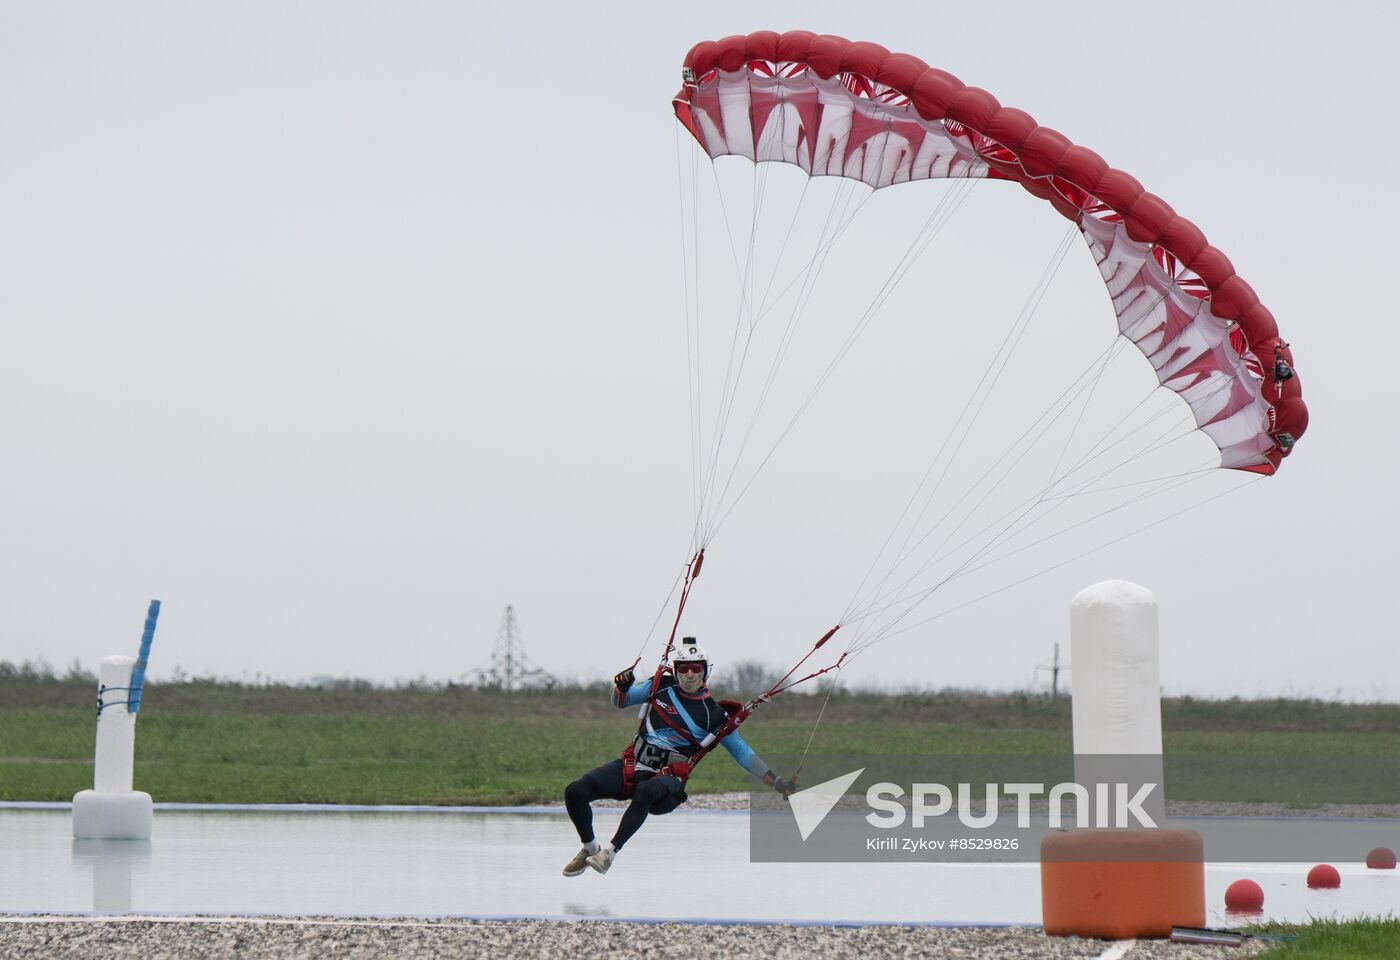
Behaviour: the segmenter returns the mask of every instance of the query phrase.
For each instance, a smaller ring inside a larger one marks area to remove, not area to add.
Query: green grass
[[[1400,957],[1400,918],[1392,916],[1385,918],[1366,918],[1348,921],[1318,920],[1306,925],[1273,925],[1255,928],[1255,932],[1281,933],[1297,936],[1296,940],[1284,942],[1265,953],[1269,960],[1369,960]]]
[[[634,730],[634,711],[615,709],[601,688],[513,694],[454,686],[374,688],[364,685],[325,689],[196,681],[149,686],[138,723],[136,786],[165,801],[507,804],[558,800],[568,780],[615,755]],[[1303,805],[1325,802],[1395,802],[1390,762],[1375,762],[1400,744],[1400,705],[1349,705],[1304,701],[1205,701],[1181,699],[1162,704],[1172,798],[1277,801]],[[812,749],[824,754],[1018,754],[1069,755],[1071,726],[1068,700],[1021,694],[995,696],[952,692],[890,695],[838,692],[828,707]],[[91,784],[95,690],[83,679],[0,678],[0,800],[64,800]],[[818,697],[792,695],[764,709],[744,729],[745,738],[764,756],[800,755],[822,704]],[[722,754],[701,767],[689,788],[700,793],[747,789],[750,780]],[[1329,768],[1300,780],[1298,757],[1321,756]],[[1237,760],[1206,765],[1194,761],[1236,754]]]

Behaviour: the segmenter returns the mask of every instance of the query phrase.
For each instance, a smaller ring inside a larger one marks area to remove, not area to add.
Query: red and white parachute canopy
[[[1198,427],[1220,448],[1221,466],[1271,475],[1307,427],[1308,415],[1297,376],[1276,379],[1276,370],[1292,371],[1294,361],[1273,317],[1223,253],[1207,243],[1203,232],[1129,175],[1020,110],[1001,106],[995,97],[909,55],[893,53],[878,45],[796,30],[781,34],[766,31],[699,43],[685,56],[682,89],[674,99],[675,114],[712,158],[727,155],[794,164],[813,176],[841,176],[879,188],[907,181],[940,178],[1012,179],[1080,226],[1109,290],[1121,332],[1150,360],[1160,382],[1188,402]]]

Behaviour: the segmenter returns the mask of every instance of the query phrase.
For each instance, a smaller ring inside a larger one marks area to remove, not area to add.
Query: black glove
[[[616,688],[625,690],[631,687],[636,679],[632,668],[627,668],[615,675],[613,681]]]
[[[797,789],[795,778],[780,779],[770,770],[763,778],[764,782],[786,799],[792,795]]]

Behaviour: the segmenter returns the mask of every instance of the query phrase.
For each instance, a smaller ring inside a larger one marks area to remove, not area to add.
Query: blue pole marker
[[[138,658],[133,668],[129,685],[127,706],[129,713],[135,714],[139,712],[147,664],[161,605],[159,599],[153,599],[150,603],[144,625]]]

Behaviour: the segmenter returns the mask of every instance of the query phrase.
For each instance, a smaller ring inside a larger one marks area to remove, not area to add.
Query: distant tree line
[[[150,686],[185,685],[236,689],[271,688],[347,693],[400,690],[414,692],[475,693],[492,696],[525,696],[575,692],[592,692],[604,697],[611,686],[610,678],[561,677],[548,689],[510,691],[467,675],[449,679],[336,677],[319,675],[304,679],[279,679],[261,672],[237,676],[191,675],[177,665],[169,675],[149,677]],[[926,684],[892,684],[875,681],[854,682],[842,681],[835,687],[835,696],[916,696],[961,697],[973,700],[1000,699],[1021,704],[1053,699],[1048,690],[936,687]],[[1394,702],[1378,695],[1371,699],[1343,696],[1339,690],[1331,698],[1304,691],[1282,695],[1212,697],[1164,692],[1164,702],[1176,706],[1275,703],[1281,712],[1279,723],[1286,728],[1294,723],[1286,713],[1300,704],[1373,704],[1393,709]],[[96,687],[98,676],[75,659],[61,671],[43,657],[16,662],[0,660],[0,685],[35,687]],[[767,690],[782,676],[782,670],[761,660],[747,659],[717,668],[710,682],[716,696],[746,699]],[[828,681],[823,680],[797,688],[793,695],[828,694]],[[651,669],[638,668],[638,679],[648,679]]]
[[[0,659],[0,682],[14,682],[38,684],[78,684],[95,685],[98,680],[96,673],[84,668],[79,660],[75,659],[61,674],[44,658],[23,660],[20,664]]]

